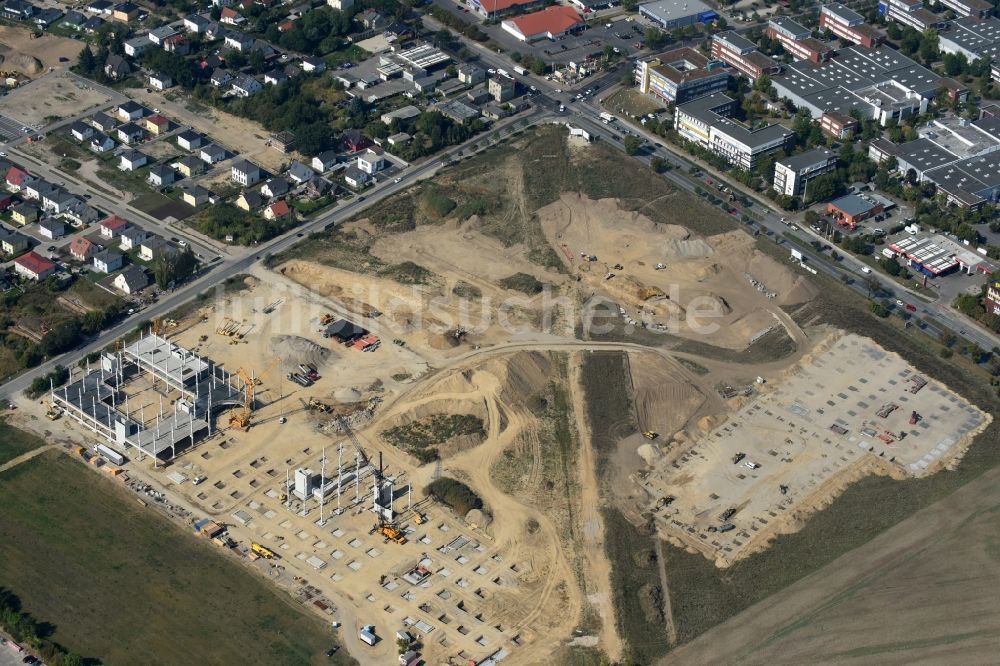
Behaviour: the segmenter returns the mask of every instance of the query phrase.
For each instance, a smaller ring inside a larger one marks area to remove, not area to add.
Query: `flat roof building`
[[[808,60],[817,63],[830,59],[836,52],[833,48],[811,36],[811,32],[803,26],[788,18],[779,17],[769,21],[768,25],[765,31],[770,38],[779,42],[787,53],[797,60]]]
[[[675,111],[674,126],[682,137],[722,157],[736,166],[749,170],[754,169],[761,156],[782,150],[792,142],[793,132],[778,124],[750,128],[729,118],[736,106],[737,101],[719,92],[678,106]]]
[[[699,0],[657,0],[639,5],[639,13],[664,29],[671,30],[684,27],[698,23],[707,23],[715,20],[719,16],[712,8]]]
[[[970,62],[983,58],[996,62],[1000,57],[1000,19],[990,17],[984,20],[972,18],[963,18],[951,22],[951,30],[940,32],[939,39],[939,48],[941,52],[962,55]]]
[[[995,266],[987,259],[975,251],[939,234],[906,236],[887,243],[888,249],[906,260],[909,266],[930,277],[935,277],[949,273],[957,269],[970,275],[978,273],[990,275],[995,271]]]
[[[879,0],[877,11],[888,20],[909,26],[919,31],[923,31],[932,28],[942,28],[946,23],[942,17],[925,8],[922,0]]]
[[[712,56],[728,64],[753,81],[762,76],[769,76],[779,73],[781,69],[781,64],[759,51],[754,43],[733,31],[726,31],[715,34],[712,39],[711,50]]]
[[[640,92],[651,95],[665,102],[682,103],[725,90],[729,81],[729,73],[720,62],[713,62],[694,49],[687,47],[682,47],[646,59],[637,61],[635,69],[636,84]]]
[[[813,117],[818,119],[826,112],[839,112],[846,115],[852,108],[859,111],[862,117],[872,118],[884,126],[891,119],[899,119],[926,111],[929,101],[935,97],[939,89],[941,77],[893,49],[883,46],[874,49],[852,46],[840,51],[837,57],[821,64],[802,61],[791,64],[779,75],[771,78],[778,95],[790,100],[798,107],[808,109]]]
[[[993,3],[982,0],[937,0],[941,5],[955,12],[955,14],[961,17],[984,18],[993,14],[994,7]]]
[[[881,33],[866,23],[863,16],[839,3],[825,5],[821,7],[819,23],[820,30],[827,30],[843,40],[856,43],[868,48],[873,48],[883,43],[883,37]]]
[[[799,196],[808,194],[808,182],[817,177],[836,170],[837,156],[833,151],[825,148],[818,148],[796,155],[776,160],[773,189],[781,194],[788,196]]]
[[[826,213],[834,217],[838,224],[854,230],[857,224],[864,220],[879,214],[884,210],[884,206],[881,202],[870,197],[857,194],[848,194],[832,201],[827,204]]]

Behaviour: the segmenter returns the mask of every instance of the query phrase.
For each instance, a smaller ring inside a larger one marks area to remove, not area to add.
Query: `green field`
[[[0,417],[0,465],[21,455],[44,445],[44,441],[30,434],[10,426]]]
[[[25,611],[52,624],[50,639],[74,652],[107,664],[331,664],[323,653],[335,643],[321,620],[308,615],[283,594],[221,555],[216,547],[131,501],[113,481],[99,477],[62,453],[50,452],[0,474],[0,586],[17,594]]]

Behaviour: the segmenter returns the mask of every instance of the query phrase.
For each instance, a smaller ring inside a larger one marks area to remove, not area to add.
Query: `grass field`
[[[4,419],[0,418],[0,465],[21,455],[44,445],[44,441],[26,432],[20,430],[9,425]]]
[[[334,644],[330,633],[319,619],[307,615],[258,578],[221,556],[214,547],[131,502],[111,480],[103,480],[62,454],[50,452],[0,474],[0,503],[4,514],[0,526],[0,585],[19,595],[25,610],[54,624],[51,639],[76,652],[109,664],[329,664],[323,652]]]

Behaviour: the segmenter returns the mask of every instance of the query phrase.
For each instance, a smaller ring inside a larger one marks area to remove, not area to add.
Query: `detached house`
[[[128,61],[118,54],[110,54],[107,58],[105,63],[104,70],[105,75],[114,81],[121,81],[128,77],[132,72],[132,68]]]
[[[128,40],[124,42],[123,47],[125,54],[133,58],[140,58],[144,52],[153,46],[153,44],[147,36],[143,35]]]
[[[370,147],[358,156],[357,165],[359,169],[370,175],[372,175],[380,171],[385,167],[384,152],[381,148],[375,147]]]
[[[115,141],[105,134],[98,131],[91,139],[89,146],[92,151],[99,153],[107,152],[114,149],[115,145]]]
[[[290,190],[288,182],[282,178],[277,177],[268,180],[265,182],[260,191],[262,195],[272,198],[283,196]]]
[[[260,193],[250,190],[244,190],[235,202],[235,206],[247,212],[252,212],[261,208],[264,204],[264,200]]]
[[[190,178],[203,172],[205,168],[205,163],[200,159],[193,155],[188,155],[177,161],[171,165],[181,173],[186,178]]]
[[[148,39],[154,44],[162,47],[165,40],[179,33],[169,25],[159,27],[155,28],[149,31],[148,35]]]
[[[309,182],[315,177],[315,173],[307,166],[297,161],[293,161],[288,170],[287,175],[290,180],[297,184],[301,184]]]
[[[130,227],[130,224],[127,220],[116,215],[112,215],[101,222],[99,228],[101,237],[110,240],[114,238]]]
[[[134,123],[128,123],[118,128],[117,133],[118,138],[121,142],[130,144],[132,143],[141,142],[144,138],[144,131],[140,126]]]
[[[245,17],[231,7],[225,7],[221,10],[219,22],[224,24],[236,26],[240,25],[246,21]]]
[[[95,131],[93,127],[81,121],[75,121],[70,127],[70,132],[74,139],[81,142],[85,141],[91,138]]]
[[[366,185],[370,179],[371,176],[354,165],[350,165],[344,172],[344,177],[347,184],[353,188],[357,189]]]
[[[312,159],[311,165],[314,170],[321,173],[328,171],[334,167],[337,163],[337,153],[334,151],[325,151]]]
[[[275,220],[284,218],[292,214],[286,201],[281,200],[268,205],[264,210],[264,217],[268,220]]]
[[[117,107],[116,113],[119,119],[123,122],[128,122],[138,120],[145,116],[147,109],[134,101],[130,100]]]
[[[153,73],[149,75],[148,80],[149,86],[154,89],[161,91],[168,89],[174,86],[174,82],[170,76],[160,73]]]
[[[14,206],[10,209],[12,219],[20,225],[23,226],[37,221],[39,217],[40,211],[37,206],[29,202],[24,202]]]
[[[179,147],[188,151],[192,151],[201,147],[204,143],[204,137],[192,130],[186,130],[176,135],[176,142]]]
[[[14,264],[17,274],[25,278],[38,281],[44,279],[50,275],[54,274],[56,270],[56,265],[51,261],[44,258],[32,251],[24,254],[14,260]]]
[[[139,265],[131,265],[114,278],[113,284],[114,287],[125,294],[130,295],[137,293],[149,285],[149,280],[144,270]]]
[[[40,236],[49,240],[57,240],[65,235],[65,226],[62,221],[54,219],[48,219],[38,223],[38,231]]]
[[[113,117],[103,112],[97,112],[87,120],[97,130],[101,132],[109,132],[115,129],[120,123]]]
[[[89,262],[100,249],[95,243],[83,236],[75,236],[71,242],[69,247],[71,256],[78,261],[82,261]]]
[[[93,260],[93,266],[97,272],[108,274],[121,268],[123,264],[123,254],[111,250],[104,250],[94,255]]]
[[[141,152],[136,150],[126,150],[119,155],[120,160],[119,169],[126,171],[133,171],[145,166],[148,162],[148,156]]]
[[[222,87],[228,85],[233,79],[232,73],[225,69],[216,69],[212,74],[210,78],[210,83],[216,87]]]
[[[148,177],[150,184],[157,187],[166,187],[174,183],[176,179],[175,171],[169,166],[165,165],[156,165],[151,168]]]
[[[214,164],[225,159],[227,155],[225,150],[219,146],[214,144],[210,144],[202,148],[200,152],[200,158],[205,162],[209,164]]]
[[[25,171],[17,167],[11,166],[6,173],[6,182],[8,189],[16,192],[21,191],[24,187],[35,179]]]
[[[231,171],[231,179],[235,182],[245,187],[248,187],[260,181],[262,176],[259,167],[252,163],[246,160],[238,160],[232,164]]]
[[[131,226],[121,231],[119,238],[119,245],[120,249],[127,251],[138,248],[147,237],[146,231],[140,227]]]
[[[182,194],[182,200],[190,206],[196,207],[209,201],[210,195],[209,191],[199,186],[194,186],[185,188]]]
[[[19,254],[29,249],[30,245],[29,238],[17,232],[8,231],[5,229],[0,229],[0,249],[6,254],[12,255]]]
[[[211,20],[196,14],[187,15],[183,20],[183,24],[186,31],[193,33],[201,33],[205,32]]]
[[[145,118],[143,121],[143,127],[153,135],[158,136],[170,130],[170,121],[164,116],[158,114]]]
[[[261,83],[255,78],[248,76],[241,76],[232,83],[231,92],[240,97],[249,97],[260,91],[263,87]]]

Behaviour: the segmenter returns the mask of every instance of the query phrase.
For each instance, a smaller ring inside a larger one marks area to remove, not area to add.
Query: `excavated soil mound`
[[[42,62],[38,59],[29,55],[18,53],[4,55],[0,55],[0,65],[4,69],[18,71],[30,75],[36,75],[42,72],[43,68]]]
[[[291,335],[273,336],[270,341],[270,350],[287,364],[294,366],[301,364],[310,364],[320,368],[325,364],[330,357],[331,353],[329,349],[303,337]]]

